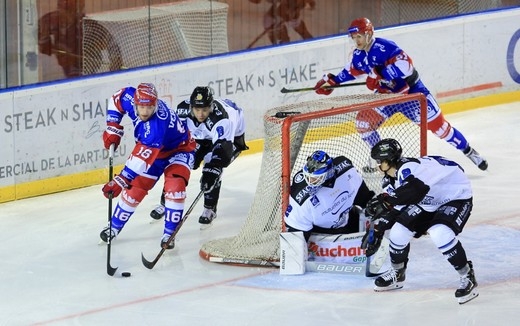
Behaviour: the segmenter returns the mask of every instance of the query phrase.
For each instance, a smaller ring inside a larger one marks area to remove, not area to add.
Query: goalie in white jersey
[[[403,158],[401,145],[394,139],[382,139],[371,149],[371,157],[379,163],[379,168],[385,175],[383,179],[383,188],[385,192],[378,195],[368,203],[365,211],[367,215],[378,221],[375,227],[375,241],[370,245],[377,246],[384,234],[385,230],[389,230],[391,269],[375,280],[375,291],[384,291],[402,288],[405,278],[411,238],[418,238],[427,233],[443,255],[460,275],[460,285],[454,294],[460,304],[467,302],[478,296],[477,288],[472,262],[468,261],[464,248],[456,236],[463,230],[472,210],[472,187],[462,168],[456,163],[441,156],[426,156],[418,158]]]
[[[355,168],[350,160],[342,155],[332,158],[324,151],[318,150],[309,156],[303,169],[297,172],[293,178],[291,186],[291,193],[288,207],[285,213],[285,222],[288,233],[302,231],[307,242],[311,233],[342,234],[364,231],[365,220],[364,216],[356,206],[364,208],[369,200],[376,194],[368,188],[361,175]]]

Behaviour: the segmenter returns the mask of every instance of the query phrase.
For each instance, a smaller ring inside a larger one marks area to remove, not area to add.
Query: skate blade
[[[375,292],[383,292],[388,291],[395,290],[403,288],[403,284],[399,282],[395,284],[387,287],[381,287],[375,286],[374,289]]]
[[[464,304],[474,299],[479,295],[478,291],[474,290],[467,295],[462,297],[457,298],[459,304]]]

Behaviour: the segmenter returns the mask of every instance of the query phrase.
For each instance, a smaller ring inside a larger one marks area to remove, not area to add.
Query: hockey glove
[[[122,137],[124,133],[124,127],[116,123],[110,122],[108,124],[107,122],[107,127],[103,134],[103,140],[105,149],[109,149],[111,144],[115,144],[114,151],[119,145]]]
[[[326,74],[321,80],[318,81],[314,88],[315,92],[320,95],[329,95],[333,92],[334,88],[324,88],[324,86],[338,86],[339,84],[335,82],[334,78],[336,77],[334,74],[330,73]]]
[[[202,170],[202,176],[200,181],[201,187],[200,189],[205,193],[211,192],[215,187],[220,180],[220,177],[222,173],[222,168],[220,167],[205,164]]]
[[[110,198],[109,197],[111,193],[113,199],[114,198],[117,197],[121,192],[124,187],[124,189],[128,189],[132,186],[129,185],[129,181],[127,179],[120,175],[116,175],[113,179],[103,186],[102,190],[106,198]]]
[[[370,200],[367,204],[365,209],[365,213],[368,218],[372,220],[377,220],[380,216],[390,212],[393,207],[386,199],[390,196],[386,193],[381,193],[375,197]]]
[[[367,229],[366,233],[365,234],[362,239],[361,249],[365,249],[366,256],[369,257],[376,253],[378,250],[381,244],[382,239],[384,235],[384,231],[382,232],[379,231],[375,229]]]

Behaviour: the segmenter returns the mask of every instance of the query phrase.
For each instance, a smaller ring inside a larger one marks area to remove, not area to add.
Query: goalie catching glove
[[[209,164],[205,164],[202,170],[202,176],[200,181],[201,185],[201,190],[205,193],[211,192],[215,187],[220,180],[220,177],[222,173],[222,169],[221,167],[213,166]]]
[[[326,74],[321,80],[318,81],[314,88],[315,92],[320,95],[329,95],[333,92],[334,88],[326,88],[323,86],[330,86],[334,87],[339,85],[335,80],[335,75],[331,73]]]
[[[107,127],[103,134],[103,139],[104,145],[106,149],[109,149],[111,144],[114,144],[114,150],[116,150],[120,143],[121,139],[124,134],[124,127],[120,125],[117,123],[109,122],[108,124],[107,122]]]
[[[375,220],[384,215],[392,211],[393,207],[387,200],[390,196],[386,193],[381,193],[375,197],[370,200],[367,204],[365,209],[365,213],[368,218],[372,220]]]
[[[117,197],[121,192],[123,188],[126,189],[130,188],[129,181],[124,177],[120,175],[116,175],[113,179],[103,186],[102,190],[106,198],[110,198],[110,195],[112,195],[112,198]]]

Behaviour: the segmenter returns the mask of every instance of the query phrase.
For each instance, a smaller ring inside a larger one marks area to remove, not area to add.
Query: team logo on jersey
[[[303,171],[302,173],[301,171],[295,175],[294,178],[294,182],[296,183],[300,183],[304,181]]]
[[[405,179],[412,174],[410,169],[408,168],[407,168],[400,171],[399,182],[402,184]]]
[[[224,128],[222,126],[218,126],[216,129],[216,131],[218,135],[219,138],[223,136],[224,134]]]
[[[158,104],[158,108],[156,112],[157,117],[162,120],[166,120],[168,117],[168,108],[165,107],[162,103],[163,102],[159,102]]]
[[[318,206],[320,203],[319,198],[318,200],[317,196],[312,196],[310,199],[311,204],[314,206]]]

